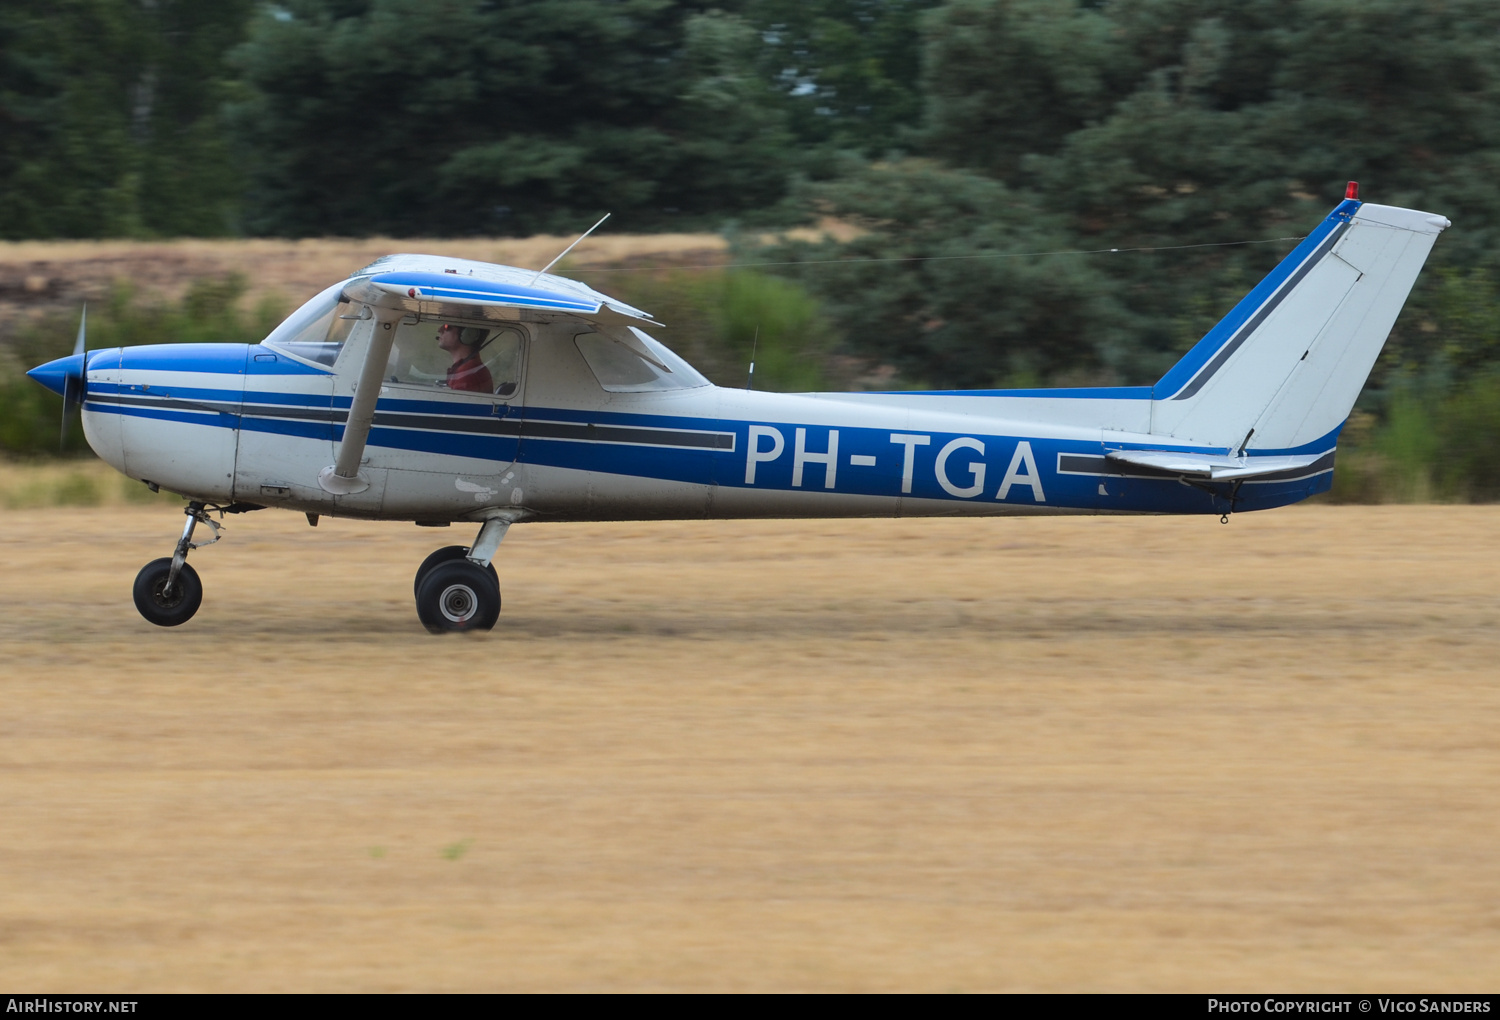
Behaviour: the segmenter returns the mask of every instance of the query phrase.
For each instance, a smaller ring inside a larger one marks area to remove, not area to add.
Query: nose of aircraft
[[[86,354],[78,353],[73,355],[57,359],[34,368],[27,372],[27,376],[57,393],[67,396],[67,385],[70,378],[75,380],[83,378]]]

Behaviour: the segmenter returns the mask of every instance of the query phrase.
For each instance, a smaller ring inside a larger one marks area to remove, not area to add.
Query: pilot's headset
[[[487,344],[489,338],[490,330],[480,327],[460,327],[459,334],[460,343],[470,348],[477,356]]]

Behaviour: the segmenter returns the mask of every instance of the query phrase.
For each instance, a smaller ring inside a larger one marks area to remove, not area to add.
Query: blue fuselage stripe
[[[522,414],[480,416],[439,401],[395,401],[442,409],[441,414],[397,410],[380,401],[369,442],[374,447],[725,487],[974,502],[1044,504],[1050,507],[1184,513],[1221,512],[1230,507],[1227,484],[1212,492],[1179,484],[1173,479],[1059,470],[1060,463],[1091,464],[1106,452],[1101,442],[1029,436],[917,431],[893,433],[891,429],[530,408]],[[88,410],[334,442],[340,438],[347,409],[330,407],[328,397],[280,393],[283,403],[271,403],[262,392],[250,395],[244,405],[229,399],[234,391],[213,388],[164,390],[152,396],[91,386]],[[1303,474],[1297,478],[1260,480],[1252,497],[1240,496],[1237,509],[1282,505],[1326,488],[1326,479]],[[918,445],[896,437],[914,434],[926,439]],[[1224,452],[1176,445],[1159,448]]]

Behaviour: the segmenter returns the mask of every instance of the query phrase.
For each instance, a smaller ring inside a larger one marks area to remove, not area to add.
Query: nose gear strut
[[[171,560],[170,570],[163,588],[163,594],[170,595],[178,576],[186,564],[187,555],[190,549],[200,548],[217,542],[220,537],[220,525],[211,519],[203,502],[193,501],[184,511],[188,518]],[[193,537],[197,523],[204,523],[213,531],[213,537],[204,542],[194,542]]]
[[[203,588],[197,573],[186,561],[190,550],[212,544],[220,539],[220,525],[211,519],[208,505],[201,501],[191,501],[184,510],[187,520],[172,556],[150,561],[138,574],[134,582],[133,595],[136,608],[147,621],[162,627],[177,626],[192,618],[201,604]],[[207,541],[193,541],[199,523],[209,526],[213,534]],[[214,507],[221,512],[233,511],[233,507]]]

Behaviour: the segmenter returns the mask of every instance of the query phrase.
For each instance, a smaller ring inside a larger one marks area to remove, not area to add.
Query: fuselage
[[[1222,513],[1286,505],[1328,488],[1337,431],[1295,450],[1256,453],[1328,453],[1315,466],[1234,485],[1193,485],[1105,460],[1111,448],[1192,450],[1225,455],[1226,448],[1168,442],[1150,434],[1150,388],[950,393],[777,394],[711,386],[680,363],[672,387],[607,391],[575,341],[576,326],[518,322],[520,357],[514,391],[502,395],[466,393],[397,380],[383,384],[361,469],[371,485],[355,494],[333,494],[318,486],[318,473],[336,458],[361,358],[358,328],[327,365],[286,345],[165,345],[97,351],[88,356],[84,428],[96,453],[126,475],[209,502],[254,504],[329,515],[436,522],[479,519],[501,507],[518,520],[977,515],[1084,513]]]
[[[650,316],[572,280],[501,266],[421,255],[390,255],[311,299],[260,344],[166,345],[99,351],[39,367],[32,376],[62,392],[83,376],[83,423],[92,448],[123,473],[205,503],[279,507],[319,514],[419,521],[975,515],[1083,513],[1227,513],[1287,505],[1330,488],[1338,433],[1445,218],[1348,199],[1339,206],[1157,383],[1143,387],[953,392],[776,394],[715,386],[641,328]],[[477,389],[453,376],[461,358],[484,366]]]

